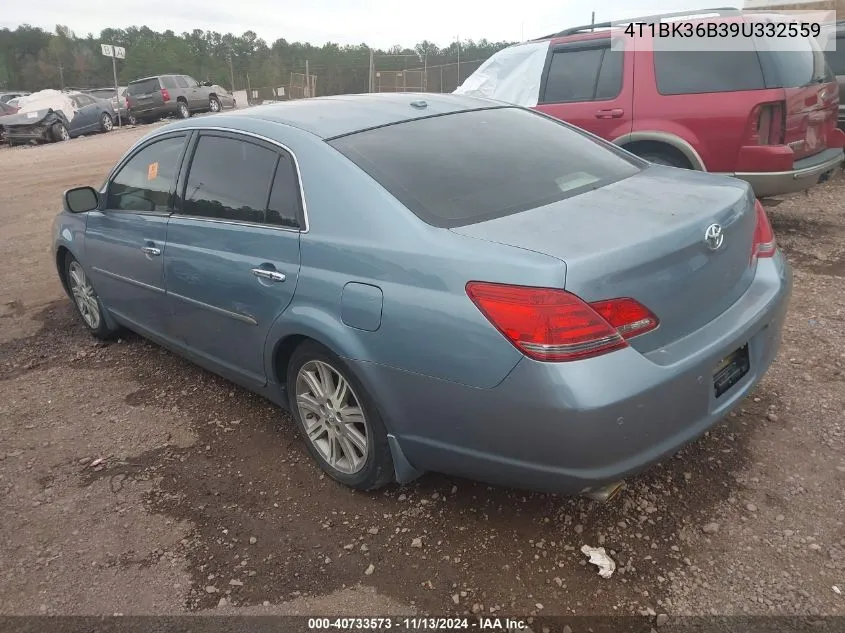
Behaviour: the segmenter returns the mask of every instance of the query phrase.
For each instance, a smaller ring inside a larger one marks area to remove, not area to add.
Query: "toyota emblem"
[[[705,243],[710,250],[715,251],[721,247],[724,241],[724,234],[722,228],[719,224],[712,224],[705,230]]]

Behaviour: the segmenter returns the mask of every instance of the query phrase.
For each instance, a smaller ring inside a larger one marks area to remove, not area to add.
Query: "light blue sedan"
[[[118,162],[100,191],[85,187],[69,190],[53,228],[57,272],[88,330],[103,339],[126,327],[291,410],[310,453],[330,476],[354,488],[369,489],[434,471],[529,489],[607,497],[619,481],[676,451],[735,409],[770,367],[778,348],[792,283],[791,270],[777,247],[766,214],[744,181],[651,164],[571,126],[526,109],[457,95],[379,94],[300,100],[166,125],[143,138]]]

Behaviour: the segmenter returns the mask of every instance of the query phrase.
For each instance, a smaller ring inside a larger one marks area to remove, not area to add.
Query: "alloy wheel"
[[[346,475],[356,474],[366,466],[369,449],[369,433],[364,413],[359,400],[346,378],[335,368],[323,361],[313,360],[304,364],[297,374],[295,399],[297,407],[308,439],[325,462],[332,468]]]
[[[78,262],[72,261],[68,267],[69,284],[71,292],[81,316],[90,329],[95,330],[99,327],[101,318],[98,299],[95,292],[81,266]]]

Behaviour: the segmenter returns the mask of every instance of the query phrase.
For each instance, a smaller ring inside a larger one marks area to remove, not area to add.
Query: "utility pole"
[[[428,50],[426,49],[424,53],[424,64],[422,88],[423,92],[427,92],[427,58]]]
[[[371,93],[375,92],[375,80],[374,57],[374,52],[372,48],[370,48],[369,55],[369,79],[368,92]]]
[[[592,27],[595,23],[595,11],[592,11],[591,24]],[[594,31],[594,29],[591,29],[591,31]]]
[[[309,60],[305,60],[305,82],[304,97],[310,97],[310,89],[309,64]]]
[[[234,79],[233,60],[233,55],[231,49],[229,52],[230,78],[231,78],[231,89],[234,93],[235,89]]]
[[[458,34],[457,39],[457,85],[459,88],[461,84],[460,61],[460,45],[461,47],[460,38]]]
[[[60,82],[61,90],[63,93],[64,89],[63,68],[63,67],[61,63],[58,66],[58,68],[60,76]]]

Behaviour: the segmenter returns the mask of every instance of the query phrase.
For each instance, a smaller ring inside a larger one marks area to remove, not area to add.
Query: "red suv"
[[[759,197],[805,190],[831,174],[842,163],[845,135],[837,127],[839,96],[837,84],[814,37],[791,41],[788,52],[757,38],[747,51],[719,50],[711,43],[686,37],[674,47],[667,37],[651,38],[651,28],[629,29],[628,24],[669,22],[784,21],[785,15],[744,14],[737,10],[717,9],[685,14],[671,14],[579,27],[504,49],[489,59],[458,88],[457,92],[506,101],[533,108],[580,127],[653,162],[735,176],[749,182]]]

